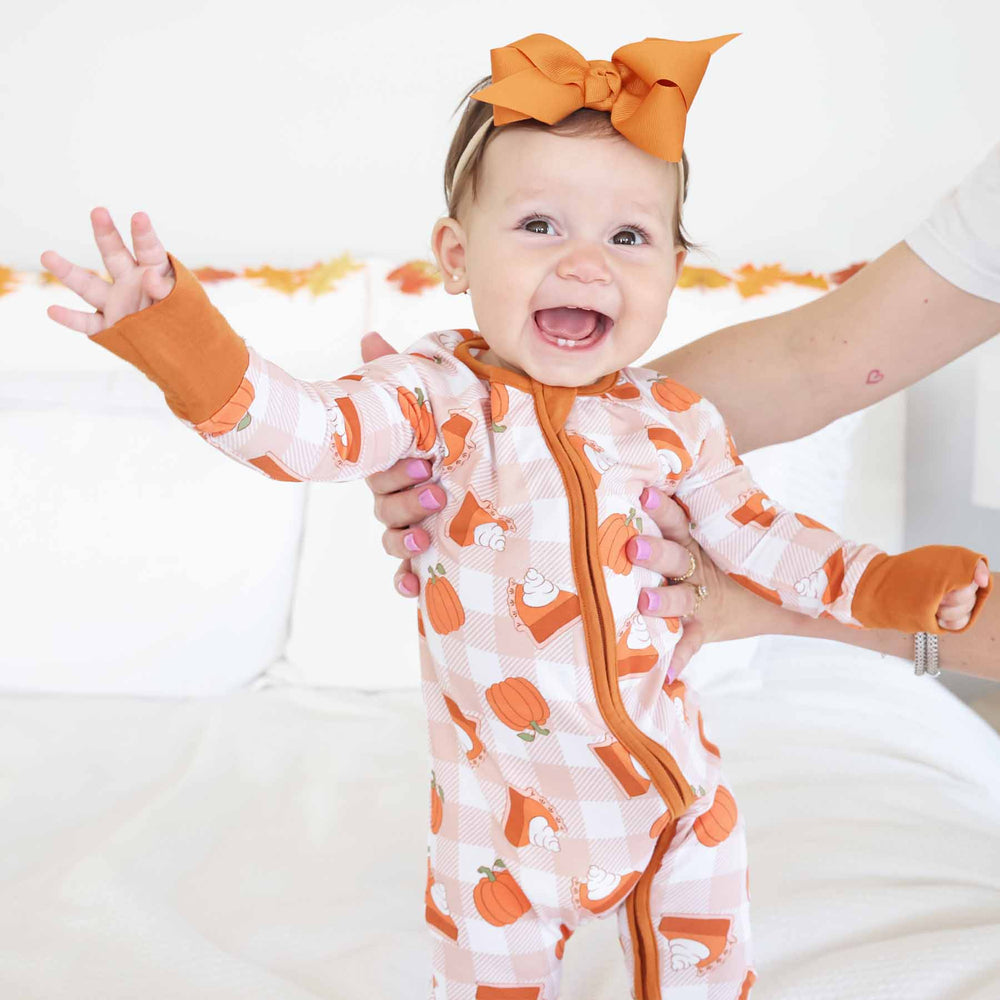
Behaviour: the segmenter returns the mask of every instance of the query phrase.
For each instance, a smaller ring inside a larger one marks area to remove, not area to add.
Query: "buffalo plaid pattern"
[[[440,331],[333,382],[301,382],[251,350],[246,378],[254,388],[248,418],[226,434],[203,435],[210,444],[256,471],[279,479],[349,481],[386,469],[405,456],[427,459],[448,496],[447,506],[422,521],[432,545],[411,562],[422,583],[417,620],[421,676],[428,720],[431,775],[425,914],[433,942],[430,996],[436,1000],[553,1000],[558,996],[561,966],[570,936],[582,922],[616,913],[627,968],[632,978],[635,947],[624,901],[652,857],[658,831],[670,819],[677,825],[653,881],[649,903],[654,931],[661,989],[668,995],[719,1000],[746,998],[753,980],[744,820],[721,772],[719,751],[708,737],[696,693],[665,675],[684,623],[636,613],[641,588],[663,583],[658,573],[608,557],[601,569],[614,622],[619,690],[627,716],[668,753],[697,798],[688,812],[673,818],[640,764],[618,741],[595,694],[571,557],[570,507],[557,464],[541,431],[532,394],[508,385],[499,417],[497,389],[453,353],[469,331]],[[599,527],[658,535],[656,523],[642,516],[639,494],[648,485],[674,496],[690,514],[693,536],[720,568],[770,600],[808,615],[826,614],[857,627],[850,610],[855,586],[878,547],[852,544],[806,516],[783,508],[755,485],[714,405],[687,391],[675,403],[657,392],[658,372],[633,366],[620,371],[613,392],[575,396],[564,429],[592,470]]]

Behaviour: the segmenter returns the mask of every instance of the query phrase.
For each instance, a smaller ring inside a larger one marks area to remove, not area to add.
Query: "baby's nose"
[[[570,251],[563,257],[557,270],[561,277],[574,277],[582,281],[590,281],[609,280],[610,276],[603,253],[600,249],[591,245],[579,245]]]

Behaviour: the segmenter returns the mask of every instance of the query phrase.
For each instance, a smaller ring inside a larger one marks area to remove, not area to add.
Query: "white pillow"
[[[4,626],[0,654],[0,688],[8,691],[163,696],[224,694],[245,684],[267,667],[283,648],[292,593],[305,487],[298,484],[276,483],[223,458],[171,415],[155,386],[133,369],[116,374],[10,376],[0,382],[0,465],[9,472],[0,495],[0,584]]]

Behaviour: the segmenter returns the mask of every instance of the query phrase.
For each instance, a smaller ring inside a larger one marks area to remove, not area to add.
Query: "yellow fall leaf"
[[[364,269],[364,265],[354,260],[348,251],[324,264],[318,264],[306,272],[306,285],[315,297],[335,290],[338,281],[353,271]]]
[[[19,283],[14,270],[10,268],[0,265],[0,295],[7,294],[13,292]]]
[[[677,282],[677,287],[688,288],[700,287],[705,288],[718,288],[733,283],[731,278],[715,269],[698,267],[684,266]]]

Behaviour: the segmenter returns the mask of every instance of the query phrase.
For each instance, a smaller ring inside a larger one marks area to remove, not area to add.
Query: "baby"
[[[692,389],[633,364],[655,341],[687,252],[679,218],[684,196],[683,124],[711,54],[734,35],[694,42],[647,39],[592,63],[551,35],[533,35],[492,52],[492,83],[471,95],[449,154],[445,180],[450,214],[433,229],[433,249],[450,293],[470,292],[479,330],[436,331],[335,381],[302,382],[259,355],[233,332],[191,273],[162,247],[146,222],[136,226],[137,268],[112,227],[98,241],[115,282],[97,289],[77,267],[60,276],[100,311],[68,323],[141,369],[162,388],[172,411],[218,450],[278,481],[349,481],[367,476],[409,456],[428,459],[450,502],[424,522],[433,543],[412,562],[422,581],[417,621],[432,768],[425,915],[433,940],[430,994],[437,1000],[556,1000],[565,942],[583,922],[616,914],[633,998],[652,1000],[675,988],[687,997],[746,999],[754,982],[744,824],[693,692],[667,673],[685,622],[636,613],[639,591],[662,580],[623,554],[629,537],[657,529],[636,517],[646,485],[668,492],[689,512],[692,535],[724,572],[768,601],[858,627],[940,632],[937,616],[946,597],[970,627],[990,590],[972,582],[980,555],[959,547],[930,546],[897,555],[844,539],[806,514],[787,510],[755,484],[715,406]]]

